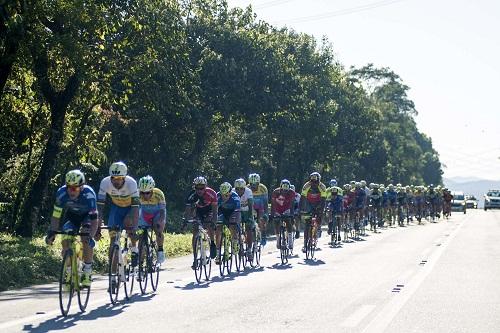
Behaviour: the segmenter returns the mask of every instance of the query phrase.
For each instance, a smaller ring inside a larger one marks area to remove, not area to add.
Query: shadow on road
[[[183,286],[174,286],[174,288],[184,290],[189,290],[204,289],[209,288],[211,284],[215,283],[219,283],[227,281],[231,281],[238,277],[246,276],[253,273],[265,271],[263,267],[253,268],[246,267],[246,269],[242,271],[238,272],[233,270],[230,275],[225,275],[222,277],[219,275],[213,275],[209,281],[202,281],[202,283],[198,283],[195,281],[190,282]],[[213,268],[212,271],[213,273]]]
[[[325,264],[325,262],[321,260],[315,259],[304,259],[304,262],[300,262],[297,264],[301,265],[316,266],[317,266]]]
[[[132,302],[125,302],[114,306],[111,304],[106,304],[87,312],[82,313],[80,312],[74,314],[67,317],[60,316],[45,321],[35,327],[31,324],[24,326],[23,331],[30,332],[46,332],[56,330],[64,330],[68,328],[76,326],[79,321],[91,321],[105,317],[112,317],[120,314],[133,303],[150,301],[157,294],[136,295],[138,294],[132,296]],[[76,310],[78,307],[77,301],[71,308]]]
[[[284,270],[292,268],[292,265],[289,263],[285,264],[277,263],[271,266],[269,266],[266,268],[280,270]]]

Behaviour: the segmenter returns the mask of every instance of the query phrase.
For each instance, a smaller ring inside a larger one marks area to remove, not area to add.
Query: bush
[[[31,285],[57,281],[61,262],[61,244],[59,236],[51,247],[45,244],[44,237],[38,237],[31,239],[13,236],[8,234],[0,233],[0,275],[0,291],[17,288],[25,287]],[[167,257],[174,257],[184,255],[191,253],[191,234],[165,234],[164,249]],[[94,249],[94,260],[93,269],[96,274],[106,274],[108,265],[108,255],[109,239],[108,235],[104,231],[103,236]]]

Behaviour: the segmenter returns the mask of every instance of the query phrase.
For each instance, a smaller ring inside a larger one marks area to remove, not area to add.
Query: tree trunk
[[[28,195],[21,218],[21,222],[16,231],[16,233],[24,237],[32,237],[39,218],[40,209],[45,198],[49,181],[54,169],[57,156],[60,151],[64,136],[64,124],[67,108],[69,104],[74,97],[80,85],[80,79],[77,71],[69,78],[63,91],[57,92],[52,86],[49,80],[48,73],[48,59],[45,51],[33,50],[34,66],[34,71],[45,99],[49,104],[51,113],[49,136],[45,148],[39,173]]]

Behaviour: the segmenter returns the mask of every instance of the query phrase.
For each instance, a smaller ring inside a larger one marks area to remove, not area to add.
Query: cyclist
[[[241,204],[240,197],[236,192],[232,191],[231,183],[225,182],[220,185],[219,192],[217,193],[218,209],[218,218],[219,222],[228,226],[230,230],[233,243],[238,242],[238,233],[240,232],[241,212],[240,213]],[[215,261],[218,266],[221,263],[219,250],[222,236],[222,225],[216,227],[216,239],[217,253]]]
[[[424,188],[423,186],[416,186],[415,189],[414,195],[415,215],[419,224],[421,223],[421,220],[424,214],[424,205],[425,201]]]
[[[322,215],[324,208],[327,194],[325,185],[321,181],[321,176],[318,172],[314,172],[310,174],[309,179],[303,186],[301,193],[301,199],[300,203],[301,211],[305,213],[305,215],[309,215],[309,217],[304,217],[305,221],[311,221],[311,215],[316,215],[317,230],[317,235],[309,235],[307,236],[320,237],[321,235],[321,221]],[[305,252],[305,246],[302,251]]]
[[[407,198],[405,188],[400,184],[398,184],[396,188],[397,196],[397,204],[398,210],[397,208],[398,221],[398,225],[403,227],[404,223],[404,216],[405,208],[407,204]]]
[[[234,184],[235,192],[239,195],[240,199],[241,213],[241,222],[246,224],[245,241],[247,245],[247,257],[250,261],[252,259],[252,255],[253,233],[256,227],[256,224],[253,218],[252,211],[250,207],[253,207],[253,195],[251,190],[247,187],[244,179],[240,178],[235,180]],[[257,235],[257,232],[254,233]]]
[[[444,188],[443,191],[443,216],[450,217],[451,215],[451,203],[454,197],[448,189],[449,188]]]
[[[62,215],[64,223],[62,227],[63,231],[73,231],[77,232],[81,227],[81,232],[88,232],[90,236],[82,236],[81,239],[83,247],[83,258],[84,264],[81,284],[85,287],[90,287],[91,283],[91,279],[93,258],[93,245],[95,244],[92,239],[96,233],[98,225],[97,219],[96,196],[94,190],[89,186],[85,184],[85,175],[79,170],[71,170],[65,176],[65,184],[56,191],[56,199],[51,220],[51,224],[44,242],[51,246],[55,237],[55,231],[59,230],[60,219]],[[62,240],[63,254],[69,247],[68,240]]]
[[[358,218],[359,219],[355,219],[355,228],[361,228],[364,224],[364,215],[365,207],[367,200],[365,188],[363,188],[361,182],[355,182],[355,187],[354,191],[355,195],[354,203],[354,207],[355,217],[357,214]]]
[[[428,204],[431,217],[433,221],[435,217],[438,218],[439,216],[437,202],[438,204],[438,195],[434,188],[434,184],[430,184],[428,188],[428,190],[426,194],[426,200]]]
[[[280,186],[273,191],[271,199],[271,218],[276,217],[282,215],[290,215],[291,217],[287,219],[286,224],[288,235],[288,240],[289,248],[293,250],[293,207],[295,199],[295,192],[291,188],[291,183],[286,178],[280,181]],[[276,247],[280,249],[281,240],[279,231],[280,227],[279,221],[277,218],[274,225],[275,233],[277,236]]]
[[[387,194],[389,218],[389,225],[391,226],[396,223],[396,218],[397,214],[396,210],[397,200],[397,193],[395,189],[393,184],[389,184],[387,190]]]
[[[296,189],[294,185],[292,184],[290,188],[295,192],[294,209],[295,230],[295,239],[299,239],[300,237],[300,210],[299,206],[300,202],[301,194],[295,191]]]
[[[342,192],[339,192],[339,188],[336,186],[332,186],[329,191],[328,204],[330,208],[332,219],[328,226],[328,233],[332,235],[332,233],[337,235],[337,241],[341,241],[340,230],[343,223],[343,199]]]
[[[218,213],[218,204],[216,192],[211,188],[207,186],[207,179],[201,175],[193,179],[192,189],[188,195],[186,201],[186,206],[184,216],[187,219],[195,217],[201,220],[202,226],[206,229],[210,239],[210,254],[211,258],[216,258],[216,246],[214,240],[215,222],[216,224]],[[195,243],[196,235],[198,232],[198,225],[192,225],[192,244],[193,252],[194,254],[196,245]],[[191,268],[196,269],[196,258],[194,258]]]
[[[252,192],[254,199],[253,205],[253,209],[256,213],[257,219],[261,233],[261,245],[265,247],[266,241],[267,243],[266,235],[268,215],[268,190],[266,186],[260,182],[260,175],[256,173],[249,174],[249,183],[248,187],[252,190]]]
[[[373,183],[371,192],[369,198],[369,202],[371,206],[372,214],[372,218],[378,226],[381,226],[382,221],[382,216],[381,212],[383,203],[383,195],[379,189],[379,185],[378,184],[374,184]],[[374,231],[374,226],[373,225],[369,228]]]
[[[160,189],[155,187],[155,182],[152,176],[148,175],[147,176],[140,178],[138,184],[138,188],[140,197],[139,220],[139,226],[144,227],[153,227],[156,236],[156,240],[158,248],[158,263],[163,263],[165,260],[165,256],[163,248],[164,238],[163,232],[165,227],[166,217],[166,205],[164,193]]]

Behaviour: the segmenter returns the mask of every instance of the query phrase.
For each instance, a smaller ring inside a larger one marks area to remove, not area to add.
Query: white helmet
[[[246,187],[246,183],[244,179],[240,178],[238,179],[236,179],[234,183],[234,188],[244,188]]]
[[[259,184],[260,182],[260,175],[256,173],[253,173],[249,175],[249,183],[252,184]]]
[[[193,184],[196,185],[205,185],[206,187],[207,183],[207,179],[206,178],[202,176],[200,176],[196,177],[193,181]]]
[[[148,192],[152,191],[155,187],[155,182],[152,176],[148,175],[147,176],[140,178],[139,182],[138,183],[138,188],[140,192]]]
[[[109,175],[112,176],[126,176],[128,171],[127,167],[124,162],[119,161],[121,162],[115,162],[110,166],[109,171]]]
[[[77,170],[72,170],[66,173],[65,180],[66,185],[71,186],[80,186],[85,184],[85,177],[81,170],[75,169]]]

